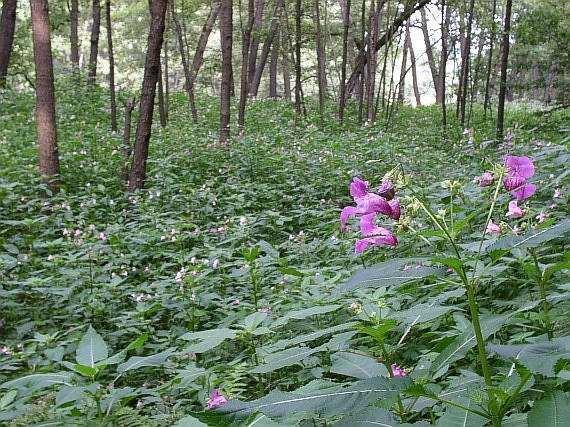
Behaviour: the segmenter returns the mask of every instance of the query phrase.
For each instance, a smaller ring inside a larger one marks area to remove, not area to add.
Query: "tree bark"
[[[152,0],[152,7],[151,20],[148,38],[148,45],[139,108],[139,119],[136,132],[134,151],[132,166],[129,176],[128,188],[132,191],[143,188],[146,177],[146,164],[148,156],[148,150],[151,133],[156,89],[159,74],[160,62],[160,54],[164,35],[167,0]]]
[[[509,39],[510,28],[511,20],[512,0],[507,0],[506,3],[503,32],[502,41],[501,73],[500,80],[500,88],[498,101],[497,118],[497,139],[502,141],[504,130],[504,114],[505,98],[507,86],[507,73],[509,49],[510,48]]]
[[[128,180],[129,171],[128,169],[128,165],[130,161],[132,151],[130,142],[131,138],[131,126],[132,112],[134,108],[135,104],[135,99],[131,98],[126,101],[125,106],[124,117],[123,140],[123,149],[125,160],[123,171],[123,177],[125,181]]]
[[[492,19],[492,24],[490,33],[489,38],[489,51],[487,61],[485,84],[484,109],[484,116],[486,119],[487,111],[490,106],[490,83],[492,64],[493,52],[495,36],[495,19],[497,3],[497,0],[493,0]]]
[[[255,17],[255,5],[254,0],[248,0],[248,20],[242,34],[242,58],[240,82],[240,95],[238,113],[238,122],[239,134],[243,134],[245,127],[245,111],[249,86],[248,81],[248,69],[250,49],[252,31]]]
[[[407,40],[410,57],[411,66],[412,74],[412,84],[415,98],[416,102],[416,106],[421,106],[421,97],[418,85],[416,62],[415,55],[409,29],[409,22],[406,31],[406,40]]]
[[[421,27],[426,50],[426,55],[433,82],[436,95],[436,103],[439,104],[441,103],[441,83],[438,71],[436,64],[431,41],[430,38],[425,9],[423,7],[420,11],[421,15]]]
[[[1,27],[0,36],[0,88],[5,87],[8,67],[13,47],[13,43],[16,19],[17,0],[4,0],[2,8],[2,13],[0,19],[0,29]]]
[[[326,55],[322,33],[321,25],[320,0],[314,0],[314,11],[315,31],[316,50],[317,62],[317,75],[318,89],[319,109],[320,117],[322,122],[324,111],[324,103],[326,96],[327,87],[326,70]]]
[[[169,64],[168,45],[168,41],[167,36],[169,31],[165,28],[164,51],[164,84],[165,104],[164,102],[166,120],[168,121],[169,111],[170,92],[169,71]]]
[[[379,29],[379,19],[380,11],[383,6],[385,0],[372,0],[370,8],[371,13],[370,22],[368,51],[369,55],[367,63],[368,64],[367,87],[366,100],[367,98],[367,120],[370,124],[374,123],[376,112],[374,107],[376,74],[377,62],[377,52],[376,45]]]
[[[113,47],[112,34],[111,9],[111,4],[110,0],[106,0],[105,7],[107,38],[109,62],[109,86],[110,96],[111,128],[113,132],[117,132],[117,108],[116,104],[115,81],[115,64]]]
[[[447,117],[446,96],[446,70],[448,50],[447,42],[450,14],[449,7],[446,8],[445,0],[442,0],[441,8],[441,32],[442,36],[441,41],[442,48],[441,49],[440,69],[441,85],[441,99],[443,136],[446,140]]]
[[[269,76],[269,94],[270,98],[276,99],[278,97],[277,86],[278,62],[279,58],[280,46],[280,35],[278,34],[274,40],[272,46],[270,61]]]
[[[296,0],[295,17],[295,36],[296,40],[295,47],[295,103],[296,116],[298,120],[302,113],[301,86],[301,36],[302,38],[301,29],[302,0]]]
[[[398,102],[403,104],[405,97],[405,77],[407,73],[407,60],[408,52],[409,44],[408,46],[409,24],[409,19],[406,24],[406,34],[404,40],[404,44],[402,52],[402,61],[400,73],[400,78],[398,86]]]
[[[260,32],[262,25],[263,15],[265,3],[265,0],[255,0],[254,7],[254,18],[250,42],[250,49],[248,57],[248,83],[250,87],[247,92],[251,94],[251,84],[254,80],[255,72],[256,72],[257,56],[260,40]]]
[[[233,0],[222,0],[220,8],[220,29],[222,60],[222,70],[220,96],[220,124],[219,141],[221,145],[227,145],[229,140],[230,128],[230,107],[231,87],[230,89],[232,70],[232,44],[233,22]]]
[[[289,51],[287,47],[287,43],[289,39],[288,26],[286,10],[286,6],[285,4],[283,18],[283,22],[281,26],[281,57],[283,80],[283,84],[284,98],[290,102],[292,98],[291,95],[290,66]]]
[[[87,80],[89,84],[94,84],[96,80],[97,67],[98,51],[99,40],[100,32],[100,22],[101,16],[100,0],[93,0],[92,5],[92,23],[90,43],[90,53],[88,67],[88,80]]]
[[[55,112],[55,97],[53,65],[50,35],[48,0],[30,0],[33,38],[33,46],[36,75],[36,120],[39,156],[39,171],[43,180],[56,192],[59,187],[59,182],[57,177],[59,173],[59,160]]]
[[[343,43],[342,54],[341,77],[340,85],[339,108],[339,122],[342,124],[344,120],[344,115],[346,104],[346,78],[347,70],[348,48],[348,42],[350,22],[350,16],[351,0],[346,0],[345,8],[343,14]]]
[[[162,64],[159,64],[159,70],[157,82],[158,102],[159,112],[159,116],[161,127],[165,127],[167,123],[166,118],[166,114],[164,94]]]
[[[465,46],[462,58],[463,65],[462,68],[462,92],[460,102],[460,121],[462,128],[465,124],[465,118],[467,97],[470,66],[471,33],[472,29],[474,10],[474,0],[470,0],[469,9],[469,16],[467,24]]]
[[[70,11],[70,58],[72,65],[76,71],[79,69],[79,43],[78,30],[79,8],[78,0],[71,0]]]

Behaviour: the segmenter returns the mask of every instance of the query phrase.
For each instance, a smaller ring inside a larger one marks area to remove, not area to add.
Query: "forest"
[[[570,208],[570,0],[2,0],[0,20],[0,426],[351,427],[381,426],[500,427],[570,427]]]

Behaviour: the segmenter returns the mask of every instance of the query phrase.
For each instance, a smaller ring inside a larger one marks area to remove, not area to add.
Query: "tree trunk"
[[[166,35],[164,41],[164,77],[165,99],[165,112],[166,120],[168,120],[169,112],[170,91],[169,72],[169,64],[168,45],[168,41],[167,36],[168,32],[165,28]]]
[[[88,70],[88,84],[94,84],[96,79],[97,68],[98,50],[100,31],[100,18],[101,11],[100,4],[100,0],[93,0],[92,5],[92,23],[90,43],[90,52]]]
[[[79,8],[78,0],[71,0],[70,11],[70,59],[73,67],[75,71],[79,70],[79,43],[78,30]]]
[[[146,176],[146,164],[148,156],[148,150],[151,133],[156,89],[159,74],[160,64],[160,53],[162,45],[165,26],[165,20],[167,0],[152,0],[152,7],[151,20],[148,38],[148,45],[139,108],[139,119],[136,132],[133,161],[129,177],[128,187],[131,191],[143,188]]]
[[[220,29],[222,60],[222,65],[220,97],[220,126],[219,141],[221,145],[228,145],[230,130],[230,101],[231,93],[232,57],[233,7],[233,0],[222,0],[220,8]]]
[[[253,96],[257,96],[264,68],[267,62],[272,43],[278,32],[280,16],[282,11],[284,0],[277,0],[276,2],[274,15],[271,24],[266,40],[264,41],[260,57],[254,75],[253,79],[250,83],[250,94]]]
[[[397,31],[409,18],[415,11],[419,10],[431,1],[429,0],[415,0],[406,4],[403,11],[395,17],[391,25],[390,24],[384,33],[375,43],[375,48],[377,52],[390,40]],[[347,85],[347,93],[352,93],[360,74],[363,71],[368,59],[366,54],[361,51],[355,60],[355,64]]]
[[[55,96],[53,66],[50,36],[48,0],[30,0],[33,38],[33,46],[36,75],[36,120],[39,156],[39,171],[43,180],[56,192],[59,187],[59,182],[57,176],[59,172],[59,160],[55,112]]]
[[[16,19],[17,0],[4,0],[0,22],[0,88],[5,87],[8,67],[13,47],[13,43]]]
[[[471,34],[473,21],[474,9],[474,0],[470,0],[469,11],[469,16],[467,24],[465,45],[464,54],[464,58],[462,58],[463,65],[462,80],[462,95],[460,101],[460,121],[462,128],[465,124],[465,118],[467,97],[469,77],[470,67]]]
[[[243,134],[245,126],[245,111],[249,86],[248,81],[248,69],[250,48],[252,31],[255,17],[255,5],[254,0],[248,0],[248,20],[245,28],[242,34],[242,58],[240,82],[240,95],[238,113],[238,121],[239,135]]]
[[[356,76],[358,79],[359,88],[358,93],[358,103],[359,107],[358,112],[358,119],[359,123],[363,123],[364,98],[365,76],[365,66],[363,65]],[[367,57],[365,50],[366,48],[366,0],[362,0],[361,7],[361,35],[360,41],[361,43],[359,56],[360,54],[365,60]],[[351,92],[350,87],[350,78],[346,88],[347,94],[348,96]],[[356,63],[355,66],[356,69]]]
[[[125,160],[125,165],[123,169],[123,177],[125,181],[128,180],[128,165],[130,161],[132,151],[130,142],[131,138],[131,126],[132,112],[134,108],[135,104],[135,100],[134,98],[128,99],[125,105],[124,117],[123,140],[123,149]]]
[[[384,3],[384,0],[372,0],[370,8],[371,13],[370,22],[370,35],[368,49],[369,56],[368,61],[367,91],[366,95],[367,103],[367,119],[370,124],[374,123],[375,119],[376,111],[374,107],[377,60],[377,55],[376,42],[378,37],[379,27],[379,17],[380,11]]]
[[[404,44],[402,54],[402,63],[400,72],[400,76],[398,88],[398,102],[403,104],[405,97],[405,77],[407,73],[407,60],[409,44],[408,45],[409,25],[409,19],[406,24],[406,34],[404,40]]]
[[[327,89],[326,72],[326,55],[322,33],[321,25],[320,0],[314,0],[314,6],[315,36],[316,45],[317,67],[318,94],[319,104],[319,110],[321,122],[323,118],[324,108],[324,103]]]
[[[428,63],[432,78],[436,95],[436,103],[439,104],[441,103],[441,83],[438,71],[436,64],[431,41],[430,38],[425,9],[422,8],[420,11],[421,15],[421,27],[426,50],[426,54]]]
[[[256,72],[257,56],[260,40],[260,31],[261,31],[265,0],[255,0],[254,9],[254,18],[250,42],[250,49],[248,57],[248,82],[249,86],[248,91],[251,95],[251,85],[254,80],[255,72]]]
[[[412,75],[412,84],[415,98],[416,102],[416,106],[421,106],[421,98],[419,89],[418,84],[417,74],[416,61],[415,55],[409,29],[409,23],[406,29],[406,38],[408,45],[410,56]]]
[[[109,63],[109,80],[110,100],[111,122],[111,128],[113,132],[117,132],[117,109],[116,105],[115,82],[115,66],[113,46],[112,35],[111,8],[111,4],[110,0],[106,0],[105,7],[106,23]]]
[[[163,128],[166,126],[166,113],[164,95],[163,81],[162,64],[159,64],[159,72],[157,82],[158,102],[160,123]],[[160,62],[160,57],[159,60]]]
[[[302,112],[301,87],[301,36],[302,38],[301,29],[302,0],[296,0],[295,17],[295,36],[296,40],[295,47],[295,74],[296,78],[295,89],[295,106],[297,120],[301,116]]]
[[[507,86],[507,73],[509,49],[510,47],[509,42],[510,24],[511,18],[512,0],[507,0],[506,5],[504,21],[504,26],[502,40],[501,74],[500,79],[500,88],[498,101],[497,118],[497,139],[502,141],[504,130],[504,114],[505,98]]]
[[[486,75],[485,84],[484,109],[484,115],[486,119],[487,110],[488,110],[490,106],[490,83],[492,64],[493,51],[495,36],[495,19],[497,3],[497,0],[493,0],[492,18],[492,22],[491,29],[489,37],[489,51],[487,61]]]
[[[269,97],[275,99],[278,97],[277,88],[277,84],[278,64],[280,48],[280,35],[278,34],[273,43],[271,53],[269,75]]]
[[[345,9],[343,13],[343,46],[342,55],[341,78],[340,85],[339,108],[339,122],[342,124],[344,120],[344,115],[346,104],[346,79],[347,69],[348,47],[348,43],[350,20],[350,16],[351,0],[346,0]]]
[[[289,101],[291,101],[291,93],[290,72],[290,68],[289,51],[287,47],[287,41],[289,40],[289,36],[287,24],[286,4],[284,10],[284,17],[283,15],[284,22],[281,26],[281,59],[283,78],[283,84],[284,98]]]
[[[449,7],[446,8],[445,0],[442,0],[441,11],[441,35],[442,33],[441,43],[442,47],[441,52],[440,66],[441,88],[442,125],[444,139],[446,139],[447,118],[446,99],[446,70],[448,51],[448,47],[447,42],[449,25],[450,15]]]

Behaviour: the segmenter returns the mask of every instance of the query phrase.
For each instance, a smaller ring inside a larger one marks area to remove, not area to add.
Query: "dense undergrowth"
[[[511,131],[505,143],[493,144],[493,122],[475,105],[472,132],[464,132],[452,121],[443,140],[439,107],[399,108],[390,119],[371,127],[357,125],[353,114],[343,127],[336,124],[332,103],[322,124],[316,115],[295,127],[293,108],[284,101],[254,100],[248,108],[246,136],[225,148],[217,147],[217,99],[200,98],[200,124],[192,125],[183,96],[173,95],[168,127],[154,126],[146,190],[135,194],[125,193],[121,177],[124,164],[121,136],[110,133],[104,93],[91,95],[79,87],[58,90],[59,145],[62,167],[62,192],[51,197],[37,179],[33,96],[1,93],[0,144],[0,424],[29,425],[52,422],[64,425],[252,425],[364,425],[371,420],[389,425],[408,423],[477,426],[496,421],[493,404],[506,425],[543,425],[570,412],[570,330],[567,238],[568,222],[568,113],[563,110],[544,115],[524,108],[512,108],[507,115]],[[404,214],[397,223],[389,221],[400,243],[394,248],[373,248],[358,256],[354,252],[355,231],[340,232],[339,212],[351,202],[347,185],[357,175],[378,186],[387,172],[395,182]],[[519,220],[505,217],[509,195],[501,189],[491,219],[501,227],[501,237],[482,236],[495,187],[479,188],[472,179],[501,163],[506,153],[529,156],[535,161],[537,194],[524,204],[525,216]],[[485,385],[462,274],[473,277],[492,374],[492,386]],[[205,409],[214,388],[223,396],[217,409]],[[401,378],[389,378],[392,363],[404,369]]]

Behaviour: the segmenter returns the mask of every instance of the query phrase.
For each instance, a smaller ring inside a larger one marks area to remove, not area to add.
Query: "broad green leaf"
[[[337,427],[372,427],[376,426],[385,427],[398,427],[403,425],[396,421],[394,416],[387,410],[380,408],[367,408],[367,409],[346,415],[338,423],[334,424]]]
[[[293,338],[287,339],[282,339],[268,347],[271,352],[291,346],[299,345],[299,344],[308,342],[313,341],[327,335],[336,333],[344,331],[348,329],[354,329],[358,326],[359,322],[350,322],[348,323],[342,324],[323,329],[317,330],[317,331],[297,336]]]
[[[61,406],[67,403],[73,402],[78,400],[83,397],[83,392],[85,391],[85,387],[77,386],[71,386],[65,385],[61,387],[56,396],[56,406]]]
[[[531,247],[535,247],[543,243],[556,238],[561,237],[570,230],[570,219],[565,219],[560,222],[548,228],[541,230],[534,230],[523,236],[515,236],[517,235],[503,237],[498,239],[492,244],[487,247],[485,251],[489,252],[500,249],[522,249]]]
[[[414,305],[408,309],[395,314],[396,319],[407,325],[413,326],[420,323],[427,322],[443,315],[457,308],[453,306],[446,306],[440,305],[450,298],[456,298],[465,294],[464,288],[459,288],[459,289],[447,292],[432,298],[429,302],[417,304]]]
[[[284,367],[299,364],[300,362],[316,352],[321,351],[319,348],[297,347],[293,347],[282,351],[265,356],[265,363],[255,367],[249,372],[254,373],[268,373]]]
[[[297,320],[301,320],[312,316],[329,313],[335,311],[342,306],[335,304],[333,305],[328,305],[311,307],[306,309],[292,311],[286,314],[282,317],[276,320],[270,327],[275,328],[285,325],[292,319]]]
[[[176,352],[172,349],[165,350],[166,351],[152,355],[140,357],[141,356],[133,356],[129,358],[126,362],[120,364],[117,368],[117,372],[121,374],[127,371],[137,369],[144,367],[152,367],[161,366],[165,364],[168,358],[172,356]]]
[[[245,402],[238,400],[231,400],[216,410],[222,413],[231,414],[241,417],[257,412],[261,412],[270,417],[279,417],[298,412],[312,412],[324,415],[333,415],[360,410],[378,399],[386,399],[393,398],[409,385],[409,380],[402,378],[393,379],[382,377],[378,377],[359,381],[348,386],[338,389],[325,390],[308,393],[284,392],[275,390],[264,397],[250,402]]]
[[[22,390],[34,391],[49,387],[58,384],[69,384],[74,374],[67,372],[61,372],[63,373],[39,374],[33,374],[25,376],[3,383],[0,388]]]
[[[95,367],[92,367],[84,365],[78,364],[72,364],[71,368],[76,372],[82,375],[83,376],[92,378],[96,376],[100,370]]]
[[[95,367],[96,363],[100,361],[108,358],[108,352],[107,345],[99,334],[90,326],[89,328],[82,338],[76,351],[76,360],[78,364],[87,366],[92,368]]]
[[[394,319],[387,319],[383,320],[381,324],[374,326],[361,326],[359,329],[360,332],[368,335],[372,337],[379,342],[383,342],[390,331],[394,329],[397,323]]]
[[[454,407],[456,406],[446,405],[446,409],[444,414],[437,422],[436,426],[441,427],[483,427],[487,420],[485,417],[469,411],[470,410]],[[473,410],[481,411],[482,409],[471,400],[466,399],[460,403],[466,408]]]
[[[386,366],[380,363],[375,359],[371,357],[359,354],[348,352],[337,352],[332,355],[332,364],[330,372],[336,374],[344,375],[360,379],[364,379],[389,375]]]
[[[218,346],[226,339],[234,339],[236,335],[235,331],[227,328],[220,328],[196,332],[190,332],[183,335],[179,338],[190,341],[190,345],[185,348],[185,351],[196,353],[203,353],[212,349]]]
[[[559,390],[555,390],[548,393],[541,399],[535,402],[532,409],[528,415],[528,427],[562,427],[567,426],[570,421],[570,394]]]
[[[177,421],[173,426],[174,427],[208,427],[208,425],[195,418],[191,416],[187,416]]]
[[[7,407],[14,401],[17,396],[18,392],[17,390],[11,390],[1,396],[0,401],[0,410],[4,410]]]

